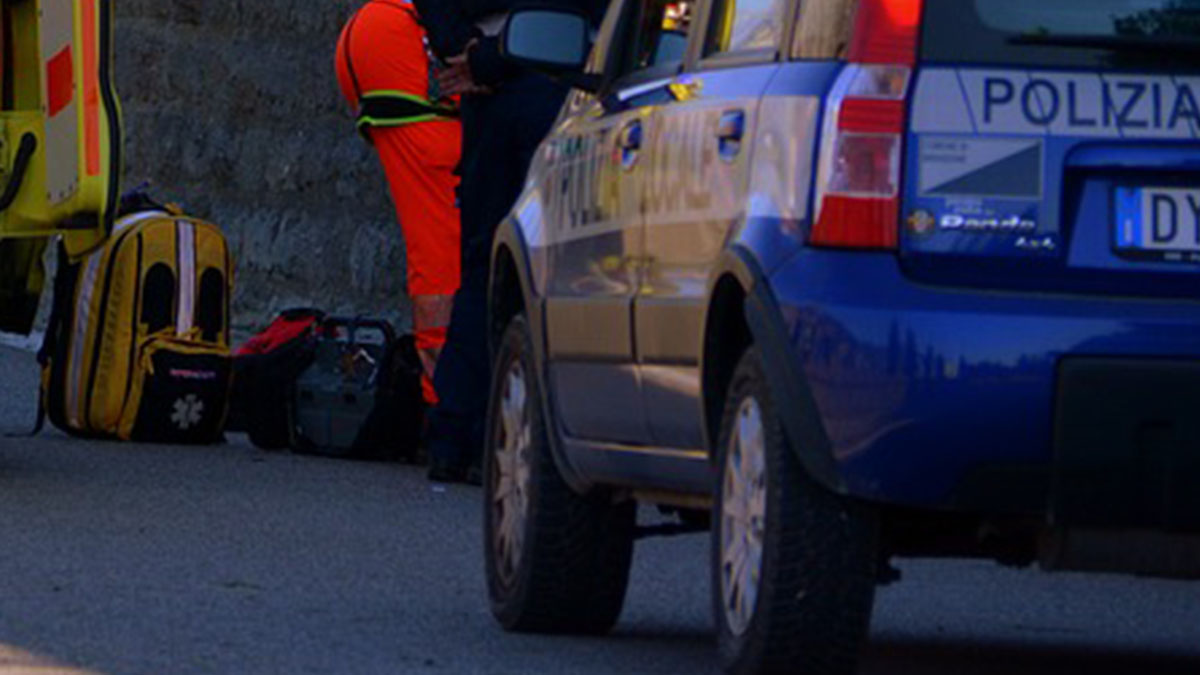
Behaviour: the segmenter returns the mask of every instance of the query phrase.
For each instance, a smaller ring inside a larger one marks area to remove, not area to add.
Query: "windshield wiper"
[[[1093,49],[1128,52],[1189,53],[1200,54],[1200,37],[1194,38],[1175,36],[1072,35],[1065,35],[1045,33],[1033,33],[1012,36],[1007,39],[1009,44],[1028,46],[1047,46],[1084,49]]]

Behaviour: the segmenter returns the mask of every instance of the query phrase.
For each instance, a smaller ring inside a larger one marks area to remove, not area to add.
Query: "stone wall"
[[[234,326],[251,329],[280,308],[309,303],[334,312],[382,314],[402,324],[407,316],[402,242],[378,162],[354,131],[352,118],[338,91],[332,64],[339,29],[361,0],[116,0],[117,81],[127,130],[125,188],[149,181],[154,195],[181,203],[189,213],[214,221],[224,227],[237,260]]]

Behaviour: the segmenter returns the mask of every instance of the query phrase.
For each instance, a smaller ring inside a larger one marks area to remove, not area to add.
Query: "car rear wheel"
[[[615,625],[624,601],[632,555],[636,509],[634,501],[614,502],[611,494],[599,490],[584,496],[574,492],[561,477],[550,450],[528,325],[523,315],[512,320],[497,351],[488,414],[484,464],[484,524],[486,569],[492,612],[505,629],[520,632],[603,633]]]
[[[877,541],[877,527],[872,513],[866,507],[827,491],[809,478],[785,438],[776,405],[766,384],[760,353],[752,347],[741,359],[729,387],[718,446],[719,483],[713,513],[712,545],[713,601],[721,662],[730,673],[796,673],[805,675],[854,672],[861,646],[865,643],[874,596]]]

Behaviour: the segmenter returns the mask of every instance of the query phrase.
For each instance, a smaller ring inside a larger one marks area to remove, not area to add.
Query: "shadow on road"
[[[876,638],[868,646],[860,670],[860,675],[1193,675],[1200,673],[1200,656],[1157,652],[1135,648],[1043,645],[998,641],[980,641],[961,638]],[[636,658],[641,673],[688,673],[692,675],[720,674],[713,637],[709,631],[682,631],[663,626],[640,625],[622,629],[602,638],[534,637],[509,637],[511,644],[525,643],[516,651],[529,656],[531,652],[573,662],[574,658],[593,667],[615,666]],[[516,659],[504,665],[531,665],[534,661]],[[577,652],[579,657],[565,657]]]
[[[623,629],[619,627],[613,633],[595,640],[604,641],[626,647],[645,647],[665,651],[682,651],[707,653],[707,650],[715,649],[715,638],[710,630],[696,631],[681,630],[677,627],[640,625]]]
[[[1154,653],[1133,648],[1066,645],[1036,645],[992,641],[982,642],[959,639],[876,639],[869,644],[860,675],[1013,675],[1064,675],[1069,674],[1106,675],[1194,675],[1200,672],[1200,657],[1193,655]]]
[[[560,649],[567,648],[588,654],[587,660],[596,665],[611,665],[611,672],[629,672],[628,663],[638,663],[638,672],[671,674],[686,673],[693,675],[719,675],[720,671],[716,664],[714,639],[710,630],[690,630],[655,622],[618,627],[613,633],[597,638],[545,638],[556,641]],[[534,670],[528,672],[550,672]]]

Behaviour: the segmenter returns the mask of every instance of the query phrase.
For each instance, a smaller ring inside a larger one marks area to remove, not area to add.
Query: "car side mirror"
[[[515,9],[508,17],[501,38],[501,50],[504,57],[511,62],[557,77],[573,86],[591,91],[598,88],[599,78],[582,74],[591,46],[589,20],[581,13],[560,9],[539,7]]]

